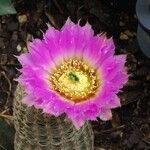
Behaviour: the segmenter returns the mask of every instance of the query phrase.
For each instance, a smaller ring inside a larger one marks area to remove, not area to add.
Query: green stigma
[[[69,75],[69,79],[73,81],[79,81],[79,79],[75,73],[70,72]]]

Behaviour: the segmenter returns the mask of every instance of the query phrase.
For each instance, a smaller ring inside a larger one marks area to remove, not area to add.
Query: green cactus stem
[[[14,106],[14,121],[16,133],[15,136],[14,146],[15,150],[94,150],[94,146],[93,145],[94,141],[92,128],[88,122],[79,130],[76,130],[76,129],[73,124],[66,119],[65,115],[59,116],[61,117],[48,116],[44,115],[40,109],[36,109],[33,107],[27,107],[26,105],[22,104],[21,100],[26,94],[22,86],[18,85],[15,93]]]

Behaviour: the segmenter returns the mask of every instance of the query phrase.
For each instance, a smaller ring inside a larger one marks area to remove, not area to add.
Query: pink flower
[[[78,24],[75,24],[68,19],[62,29],[59,31],[50,26],[44,35],[43,40],[38,39],[34,39],[33,42],[28,44],[29,53],[22,54],[18,59],[22,65],[22,69],[20,69],[21,75],[18,80],[25,88],[28,95],[22,101],[29,106],[42,109],[44,113],[47,113],[51,115],[58,116],[65,113],[78,130],[87,120],[94,120],[98,117],[105,121],[112,118],[111,109],[120,106],[120,101],[117,95],[116,95],[127,81],[128,77],[124,66],[126,59],[126,55],[121,55],[115,56],[114,53],[115,47],[112,39],[107,39],[105,35],[99,35],[95,36],[91,27],[88,23],[82,27]]]

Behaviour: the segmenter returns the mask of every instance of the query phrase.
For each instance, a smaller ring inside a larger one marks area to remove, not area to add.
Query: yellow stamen
[[[75,58],[74,58],[62,62],[61,64],[57,66],[55,70],[54,69],[49,77],[50,85],[54,91],[55,91],[66,99],[74,102],[77,103],[85,101],[95,96],[98,89],[100,85],[100,81],[99,77],[97,73],[97,70],[93,68],[88,64],[82,60]]]

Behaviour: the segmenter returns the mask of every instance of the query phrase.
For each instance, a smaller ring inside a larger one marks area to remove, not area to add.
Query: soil
[[[123,91],[119,95],[121,99],[122,107],[113,110],[113,116],[112,120],[106,122],[99,120],[96,122],[92,122],[95,136],[95,144],[96,150],[146,150],[150,149],[150,94],[150,60],[143,55],[138,45],[136,33],[138,22],[135,12],[135,8],[136,0],[60,0],[62,1],[54,0],[34,0],[30,1],[24,0],[14,0],[13,2],[14,6],[18,13],[14,15],[5,15],[0,17],[0,113],[1,118],[0,121],[0,131],[4,129],[3,125],[5,124],[6,132],[0,132],[0,150],[13,150],[13,142],[14,132],[12,120],[12,105],[17,82],[13,80],[19,76],[17,69],[21,67],[14,55],[19,55],[27,50],[26,43],[34,38],[42,38],[42,32],[45,32],[47,28],[47,23],[49,23],[56,28],[60,29],[63,25],[68,17],[69,16],[76,24],[80,18],[80,24],[83,25],[88,21],[92,26],[96,34],[103,32],[105,32],[108,37],[113,37],[116,47],[116,54],[126,54],[127,58],[126,67],[130,75],[128,83],[124,86]]]

